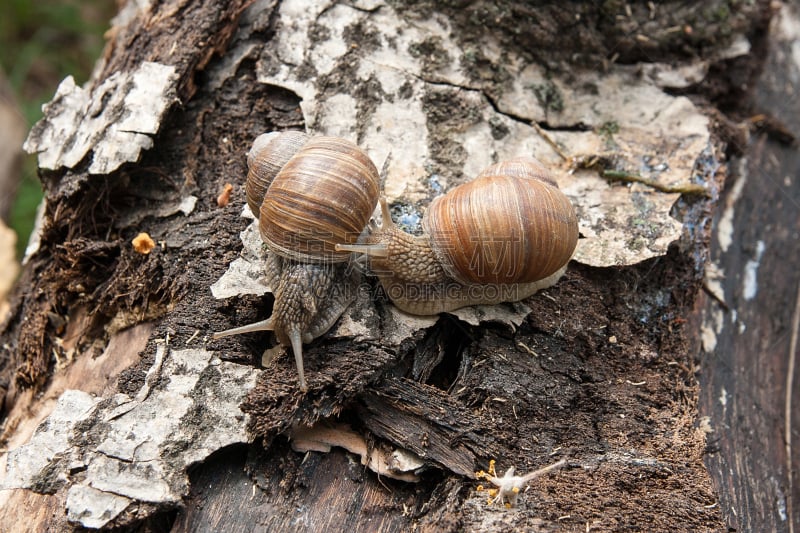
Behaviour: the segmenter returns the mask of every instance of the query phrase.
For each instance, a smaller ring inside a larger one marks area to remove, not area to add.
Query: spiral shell
[[[259,217],[261,205],[267,190],[275,177],[281,169],[300,149],[308,140],[308,135],[300,131],[268,132],[257,137],[247,155],[248,173],[245,187],[247,204],[254,216]]]
[[[433,201],[423,221],[423,226],[430,239],[433,250],[442,266],[452,278],[466,284],[508,284],[533,282],[547,277],[559,270],[568,262],[577,244],[578,234],[577,218],[571,203],[540,163],[531,159],[516,159],[494,165],[483,171],[475,180],[457,187]]]
[[[349,252],[335,251],[336,244],[355,244],[373,212],[378,200],[380,183],[379,174],[369,157],[354,144],[341,138],[325,137],[302,138],[294,134],[288,138],[276,137],[256,141],[248,157],[249,169],[247,192],[248,203],[257,215],[262,238],[273,252],[302,262],[344,262],[350,257]],[[263,200],[258,199],[264,190]]]

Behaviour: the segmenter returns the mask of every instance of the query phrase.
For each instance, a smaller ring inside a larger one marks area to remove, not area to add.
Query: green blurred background
[[[103,34],[110,27],[110,20],[118,10],[115,0],[0,0],[0,67],[7,78],[18,108],[29,128],[42,117],[41,106],[52,98],[60,81],[70,74],[80,86],[87,80],[97,58],[101,55],[104,44]],[[21,258],[34,222],[36,208],[41,198],[41,186],[37,177],[35,156],[25,156],[16,197],[7,222],[17,233],[17,258]],[[0,194],[11,194],[1,190]]]

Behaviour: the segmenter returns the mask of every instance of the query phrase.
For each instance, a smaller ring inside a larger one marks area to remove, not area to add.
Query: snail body
[[[258,136],[248,154],[247,203],[258,219],[260,234],[270,251],[265,268],[266,276],[275,296],[273,315],[267,320],[213,334],[214,338],[235,334],[267,330],[274,331],[279,342],[293,348],[301,390],[307,390],[303,367],[302,345],[325,333],[347,307],[355,294],[354,290],[341,289],[336,286],[355,282],[346,271],[350,253],[336,250],[336,246],[355,243],[373,212],[379,196],[379,178],[377,170],[367,155],[351,142],[335,137],[310,137],[300,132],[275,132]]]
[[[472,181],[459,186],[432,202],[422,221],[424,235],[416,236],[405,233],[394,224],[385,201],[381,200],[382,224],[373,226],[364,243],[353,245],[339,245],[339,249],[361,253],[370,256],[372,270],[376,273],[387,295],[398,308],[411,314],[431,315],[473,305],[517,301],[555,283],[564,272],[577,244],[578,234],[577,219],[569,199],[561,192],[549,173],[537,160],[521,158],[492,165]]]

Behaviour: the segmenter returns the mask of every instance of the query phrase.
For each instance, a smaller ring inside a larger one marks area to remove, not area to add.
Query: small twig
[[[532,349],[521,341],[517,341],[516,344],[519,348],[521,348],[534,357],[538,357],[539,355]]]
[[[167,334],[164,343],[157,346],[154,362],[146,374],[144,384],[137,394],[135,398],[127,402],[121,404],[112,410],[112,412],[105,417],[104,422],[109,422],[118,418],[128,413],[147,399],[156,381],[161,375],[162,368],[169,344],[169,334]]]
[[[566,459],[562,459],[557,462],[527,474],[521,477],[523,484],[527,484],[534,479],[559,468],[563,467],[566,463]]]
[[[641,183],[662,192],[669,193],[692,194],[710,197],[711,195],[707,189],[701,185],[697,184],[685,184],[673,186],[663,184],[651,179],[627,172],[607,169],[602,171],[601,176],[610,180],[634,183]]]
[[[200,330],[198,329],[196,330],[195,330],[193,334],[185,343],[185,345],[188,345],[200,334]]]
[[[553,149],[564,161],[570,161],[571,159],[569,155],[565,153],[552,137],[540,126],[534,121],[530,124],[537,132]]]
[[[794,387],[794,378],[796,359],[800,342],[800,287],[798,287],[795,306],[792,321],[790,344],[788,358],[788,367],[786,373],[786,382],[784,415],[785,421],[784,432],[785,444],[788,487],[788,494],[794,494],[793,481],[794,475],[792,441],[792,434],[794,430],[792,419],[793,410],[792,403],[792,397],[795,392]],[[788,516],[794,516],[791,502],[792,498],[787,499],[787,506]],[[790,533],[794,532],[793,526],[790,522]]]
[[[717,292],[712,289],[704,282],[702,286],[703,291],[711,297],[718,304],[727,312],[729,312],[730,308],[726,302],[717,294]]]

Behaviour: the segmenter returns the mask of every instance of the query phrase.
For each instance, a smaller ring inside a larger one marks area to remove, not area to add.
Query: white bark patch
[[[474,326],[477,326],[482,323],[491,322],[499,323],[507,326],[513,331],[522,324],[531,311],[530,307],[520,302],[497,305],[483,305],[471,306],[450,312],[463,321]]]
[[[792,62],[785,63],[793,66],[787,73],[787,78],[795,85],[800,82],[800,14],[795,6],[787,4],[781,6],[771,21],[770,35],[777,41],[788,43]],[[776,50],[780,50],[781,46],[775,46]],[[786,88],[789,96],[793,93],[788,92],[789,88]]]
[[[178,78],[174,67],[151,62],[143,62],[135,71],[114,73],[91,91],[78,87],[71,76],[62,81],[52,101],[43,106],[44,116],[33,128],[23,147],[29,153],[37,153],[40,167],[47,169],[73,168],[91,153],[90,174],[108,174],[127,162],[137,162],[142,151],[152,147],[152,135],[156,134],[169,107],[176,102],[176,85]]]
[[[88,528],[98,529],[104,526],[112,519],[117,516],[129,506],[132,501],[128,498],[119,496],[84,485],[72,485],[68,491],[66,504],[68,511],[69,522],[78,523]]]
[[[756,248],[756,254],[755,258],[748,260],[745,266],[742,291],[744,299],[748,301],[753,299],[757,295],[758,289],[758,282],[757,277],[758,271],[763,254],[765,250],[765,245],[764,241],[758,240]]]
[[[9,452],[7,466],[0,479],[1,488],[29,488],[41,491],[55,490],[68,483],[67,512],[70,520],[86,527],[98,528],[104,526],[136,501],[160,504],[177,504],[188,492],[188,467],[230,444],[249,442],[246,432],[247,417],[238,407],[255,383],[257,369],[220,361],[213,353],[200,349],[170,350],[162,346],[141,392],[134,399],[120,393],[108,398],[96,398],[82,391],[70,390],[64,392],[53,412],[41,423],[28,443]],[[70,472],[81,472],[74,480]]]
[[[717,345],[717,336],[722,333],[724,326],[724,312],[720,309],[714,309],[710,311],[710,316],[706,315],[701,328],[701,340],[704,351],[708,353],[713,353]]]
[[[0,486],[4,489],[33,487],[52,463],[57,462],[72,449],[71,436],[76,425],[90,417],[99,400],[84,392],[76,390],[67,390],[60,397],[53,411],[39,427],[26,445],[9,451],[5,471],[6,475],[0,481]],[[56,476],[62,482],[66,480],[66,472],[61,472]]]
[[[748,179],[745,165],[739,165],[738,177],[733,185],[729,194],[726,198],[724,204],[724,209],[720,218],[717,229],[717,238],[721,249],[723,253],[727,252],[733,242],[735,213],[735,205],[743,193],[744,186]]]
[[[743,56],[750,53],[752,46],[749,40],[743,35],[737,35],[733,40],[728,48],[720,50],[715,54],[704,61],[696,60],[685,63],[645,63],[640,65],[641,76],[659,87],[673,89],[687,88],[700,82],[706,77],[710,65],[719,61]]]
[[[722,282],[725,278],[724,270],[715,263],[708,263],[706,266],[704,283],[707,290],[720,302],[726,302],[724,288]]]
[[[210,288],[213,296],[218,299],[222,299],[240,295],[255,295],[259,296],[271,291],[264,274],[264,265],[265,257],[264,245],[261,239],[257,220],[244,229],[240,234],[243,245],[242,256],[234,260],[221,278],[212,284]]]
[[[480,170],[498,160],[524,155],[537,157],[554,170],[556,180],[577,208],[582,236],[575,259],[594,266],[626,265],[664,254],[670,242],[680,237],[681,223],[671,217],[670,210],[679,194],[659,192],[642,184],[627,185],[609,182],[593,169],[573,171],[530,123],[548,123],[548,133],[568,156],[585,160],[599,156],[613,161],[613,169],[639,175],[670,187],[692,183],[696,160],[709,145],[708,121],[687,98],[668,95],[657,85],[667,79],[694,83],[704,75],[704,65],[682,64],[680,73],[667,72],[668,66],[653,66],[644,79],[635,66],[613,65],[607,73],[572,69],[569,78],[551,73],[511,52],[500,56],[500,48],[488,33],[480,51],[508,74],[499,81],[470,78],[469,50],[456,40],[448,21],[435,15],[411,24],[385,3],[370,11],[343,3],[292,1],[282,2],[277,32],[258,60],[258,81],[291,89],[302,98],[301,107],[312,133],[340,135],[360,143],[380,167],[391,153],[386,169],[385,193],[391,202],[427,203],[433,193],[429,183],[436,161],[434,152],[442,141],[454,142],[467,152],[462,168],[452,169],[459,178],[444,184],[446,189],[473,178]],[[473,123],[447,130],[445,138],[428,123],[430,110],[424,109],[424,96],[437,91],[453,91],[475,114]],[[356,54],[347,38],[348,27],[375,31]],[[319,79],[346,67],[349,83],[337,84],[335,95]],[[442,59],[431,67],[430,56],[420,52],[422,43],[434,43]],[[364,93],[381,101],[375,106],[366,105]],[[540,96],[548,90],[557,102],[548,102]],[[258,1],[251,9],[260,10]],[[375,96],[376,87],[384,94]]]

